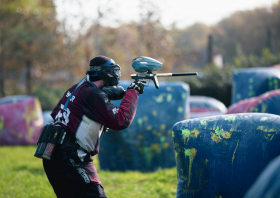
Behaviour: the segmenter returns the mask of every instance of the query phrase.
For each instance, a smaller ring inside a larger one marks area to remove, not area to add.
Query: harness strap
[[[77,84],[75,88],[71,94],[68,98],[64,106],[63,110],[66,110],[69,102],[77,88],[80,86],[86,81],[90,82],[95,88],[97,88],[93,83],[89,81],[89,75],[86,76],[88,77],[85,77]]]

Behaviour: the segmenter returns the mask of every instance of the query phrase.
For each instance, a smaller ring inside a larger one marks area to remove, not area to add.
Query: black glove
[[[101,88],[101,89],[107,96],[109,100],[119,100],[123,98],[125,94],[125,91],[123,87],[121,86],[108,86]]]
[[[126,89],[133,89],[138,91],[140,95],[141,94],[144,92],[144,88],[145,84],[143,84],[147,82],[143,80],[135,80],[135,81],[131,83],[131,85]]]

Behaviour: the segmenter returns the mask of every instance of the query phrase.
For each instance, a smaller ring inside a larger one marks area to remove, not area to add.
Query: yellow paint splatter
[[[261,104],[261,110],[262,108],[261,112],[264,113],[266,112],[267,106],[265,104]]]
[[[236,116],[232,115],[230,115],[226,117],[225,120],[231,121],[235,121]]]
[[[196,138],[197,138],[200,132],[196,129],[195,129],[191,131],[191,134],[193,134],[193,137]]]
[[[193,161],[196,155],[197,151],[195,148],[190,148],[192,149],[184,149],[185,159],[188,155],[189,159],[189,165],[188,180],[188,187],[189,187],[191,180],[191,172]]]
[[[265,139],[270,140],[270,142],[273,138],[275,134],[276,133],[272,134],[268,134],[264,135]]]
[[[213,132],[209,133],[211,134],[211,139],[217,143],[221,142],[222,138],[214,133]]]
[[[259,120],[261,121],[265,121],[268,120],[268,117],[263,117]]]
[[[146,127],[146,130],[151,130],[152,128],[152,126],[150,125]]]
[[[34,126],[33,128],[32,123],[35,119],[36,121],[37,116],[37,112],[35,107],[36,103],[36,99],[34,103],[29,103],[29,104],[25,106],[25,112],[23,113],[22,118],[24,118],[26,123],[27,134],[27,138],[32,138],[34,130]],[[20,138],[22,138],[22,136],[17,136]]]
[[[164,125],[163,123],[160,127],[161,130],[164,131],[166,127],[165,123]]]
[[[229,132],[225,131],[222,132],[222,137],[226,139],[227,139],[231,138],[231,134]]]
[[[240,140],[238,140],[236,147],[233,154],[232,161],[232,165],[235,157],[235,153],[236,151]]]
[[[155,116],[156,118],[157,114],[157,111],[153,110],[152,112],[153,116]]]
[[[202,125],[206,125],[207,123],[207,121],[205,120],[201,120],[200,123]]]
[[[196,129],[194,129],[191,131],[187,129],[183,129],[182,131],[182,135],[184,140],[184,144],[186,140],[188,137],[187,144],[189,140],[191,138],[197,138],[200,132]]]
[[[160,146],[159,144],[151,144],[151,146],[149,148],[150,152],[154,151],[155,153],[160,154],[161,151]]]
[[[211,133],[211,139],[217,143],[221,142],[223,138],[227,139],[231,138],[231,133],[223,130],[223,129],[218,127],[215,129],[215,133],[211,132],[210,135]]]

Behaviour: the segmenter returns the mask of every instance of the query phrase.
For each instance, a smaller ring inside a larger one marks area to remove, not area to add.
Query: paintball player
[[[93,197],[107,197],[105,193],[93,162],[92,156],[96,155],[99,151],[99,139],[102,133],[106,132],[107,128],[115,130],[121,130],[129,127],[133,120],[136,112],[139,94],[143,94],[145,81],[135,81],[124,91],[123,87],[118,86],[121,74],[121,68],[111,59],[105,56],[97,56],[90,61],[87,77],[82,80],[77,84],[68,89],[51,113],[54,121],[51,125],[58,126],[64,131],[65,136],[62,144],[55,147],[50,160],[43,159],[43,166],[48,179],[52,186],[57,197],[61,198],[82,197],[80,198]],[[109,100],[123,99],[118,109]]]

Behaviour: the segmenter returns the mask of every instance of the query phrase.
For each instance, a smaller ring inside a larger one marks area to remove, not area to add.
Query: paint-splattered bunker
[[[280,116],[262,113],[245,113],[243,114],[236,114],[206,117],[186,120],[176,123],[173,127],[173,132],[177,170],[177,198],[189,197],[193,198],[198,197],[212,198],[221,197],[231,198],[242,197],[268,163],[271,160],[280,154]]]
[[[30,96],[7,96],[9,97],[4,97],[0,99],[0,145],[19,145],[36,144],[41,132],[43,125],[43,121],[41,105],[39,101],[36,97]]]
[[[268,91],[275,90],[280,88],[280,69],[278,68],[244,68],[236,70],[233,73],[232,91],[232,95],[231,104],[233,104],[239,101],[244,99],[253,97],[258,96]]]
[[[131,126],[124,130],[118,131],[112,131],[110,130],[106,133],[102,134],[100,141],[100,151],[98,155],[101,169],[105,170],[124,171],[128,170],[149,171],[153,171],[162,168],[172,167],[176,166],[175,160],[174,149],[172,134],[172,126],[179,121],[185,119],[185,116],[189,114],[189,105],[188,101],[189,95],[189,88],[188,84],[181,82],[159,82],[160,88],[158,89],[155,88],[153,82],[150,82],[149,86],[145,88],[144,94],[140,95],[136,114]],[[132,81],[121,81],[120,85],[126,89]],[[118,107],[121,101],[111,101]]]

